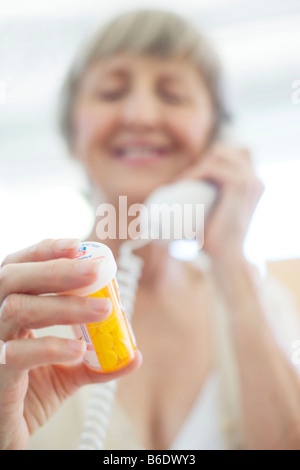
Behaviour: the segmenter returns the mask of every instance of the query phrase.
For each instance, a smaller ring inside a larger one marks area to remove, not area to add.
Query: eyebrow
[[[101,63],[100,61],[100,72],[102,71],[103,73],[108,74],[124,75],[126,72],[127,74],[129,69],[130,71],[130,64],[120,60],[119,58],[112,58],[109,60],[105,60]]]
[[[115,78],[125,79],[126,77],[127,79],[130,74],[130,68],[120,67],[116,68],[118,67],[112,69],[104,71],[102,77],[103,79],[112,77]],[[164,84],[172,84],[170,85],[177,84],[184,84],[185,80],[185,78],[177,74],[169,73],[171,72],[165,73],[163,72],[162,74],[158,76],[159,83],[160,82]]]
[[[183,83],[185,80],[185,78],[175,73],[174,74],[169,72],[164,74],[160,77],[161,81],[173,84],[173,83],[177,84],[179,83]]]
[[[122,79],[128,77],[129,73],[129,71],[122,67],[123,68],[111,68],[102,72],[102,74],[100,73],[102,77],[103,78],[112,77],[116,78],[120,78]]]

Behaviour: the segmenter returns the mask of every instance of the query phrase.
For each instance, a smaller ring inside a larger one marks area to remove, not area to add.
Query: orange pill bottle
[[[88,241],[80,244],[76,257],[79,261],[85,259],[96,260],[100,261],[98,276],[96,281],[89,286],[68,292],[68,294],[93,297],[109,297],[112,303],[113,307],[112,313],[105,321],[94,323],[73,326],[74,333],[77,338],[86,341],[87,345],[87,350],[83,360],[89,368],[100,373],[106,373],[115,371],[124,367],[133,359],[136,348],[135,338],[130,325],[127,319],[124,308],[121,302],[118,285],[116,277],[117,267],[114,257],[109,247],[101,243]]]

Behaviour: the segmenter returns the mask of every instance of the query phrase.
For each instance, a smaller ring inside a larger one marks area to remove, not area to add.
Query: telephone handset
[[[192,239],[195,231],[199,234],[204,229],[203,224],[212,211],[218,197],[218,190],[216,185],[210,182],[202,180],[194,180],[188,179],[161,186],[152,192],[145,202],[146,211],[144,219],[142,215],[141,231],[148,232],[152,237],[167,242],[180,239]],[[166,223],[169,230],[166,230]]]

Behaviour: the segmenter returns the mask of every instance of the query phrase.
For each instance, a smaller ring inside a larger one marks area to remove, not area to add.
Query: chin
[[[108,187],[107,182],[102,182],[101,186],[106,194],[109,201],[114,201],[114,203],[118,203],[119,196],[127,196],[128,205],[136,203],[143,203],[147,198],[157,187],[161,186],[170,182],[170,178],[158,179],[159,178],[149,180],[145,179],[138,181],[138,178],[134,178],[132,181],[128,178],[122,181],[111,180]]]
[[[158,185],[157,184],[152,186],[150,187],[152,188],[146,188],[144,187],[139,189],[135,188],[120,188],[120,190],[115,192],[115,193],[110,195],[110,199],[115,201],[118,202],[118,198],[121,196],[126,196],[127,200],[128,206],[134,204],[140,204],[144,203],[147,198]]]

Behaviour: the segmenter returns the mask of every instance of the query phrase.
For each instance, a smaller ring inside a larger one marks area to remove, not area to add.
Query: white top
[[[187,417],[181,429],[170,448],[170,450],[225,450],[227,446],[219,425],[219,417],[220,413],[219,406],[219,386],[220,388],[219,378],[217,373],[211,373],[204,384],[203,388],[190,412]]]
[[[219,421],[220,412],[219,407],[219,378],[217,372],[211,372],[207,378],[203,387],[177,435],[168,450],[225,450],[227,447],[226,442],[220,428]],[[122,406],[116,402],[112,412],[110,425],[105,444],[105,448],[112,450],[143,449],[136,434],[130,418]]]

